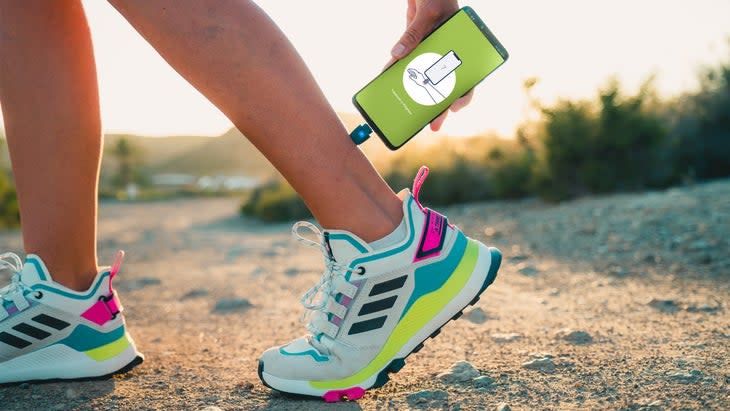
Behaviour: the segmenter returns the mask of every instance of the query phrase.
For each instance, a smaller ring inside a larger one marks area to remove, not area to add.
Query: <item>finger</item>
[[[456,112],[462,109],[468,105],[472,101],[474,94],[473,89],[472,89],[463,96],[458,99],[454,101],[450,107],[451,112]]]
[[[433,27],[437,19],[436,13],[434,12],[434,8],[427,5],[422,5],[416,12],[412,21],[408,26],[396,45],[391,49],[391,54],[395,59],[399,59],[405,56],[416,47],[421,40],[426,36]]]
[[[407,20],[406,25],[406,27],[410,26],[412,22],[415,17],[417,8],[416,7],[415,0],[408,0],[408,4],[406,16]]]
[[[448,115],[449,112],[450,111],[446,110],[443,112],[430,123],[430,127],[432,131],[439,131],[446,119]]]

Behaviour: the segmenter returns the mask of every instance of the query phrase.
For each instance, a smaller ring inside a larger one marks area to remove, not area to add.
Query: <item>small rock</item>
[[[161,284],[160,279],[152,277],[143,277],[141,278],[120,283],[120,286],[123,290],[130,291],[138,290],[152,285],[157,285]]]
[[[78,396],[78,392],[72,388],[69,388],[65,390],[65,397],[70,400],[76,399]]]
[[[689,312],[698,312],[713,313],[719,310],[720,306],[712,306],[708,304],[698,306],[696,305],[688,305],[685,309]]]
[[[489,227],[485,228],[484,233],[487,237],[492,238],[499,238],[503,236],[502,232],[492,227]]]
[[[694,369],[687,372],[677,372],[670,375],[670,379],[680,383],[687,384],[696,382],[702,379],[702,372]]]
[[[697,262],[701,264],[706,264],[704,265],[711,264],[713,261],[713,257],[711,254],[707,253],[703,253],[697,258]]]
[[[607,270],[610,275],[620,276],[624,276],[626,274],[626,270],[622,267],[618,265],[612,264],[607,267]]]
[[[674,312],[678,311],[680,307],[674,300],[668,299],[661,299],[653,298],[646,304],[651,307],[663,312]]]
[[[211,405],[210,405],[200,409],[200,411],[224,411],[219,407]]]
[[[254,388],[254,384],[248,381],[244,381],[239,384],[238,385],[238,389],[242,391],[250,391]]]
[[[660,400],[656,400],[647,404],[646,407],[650,410],[657,410],[661,409],[662,403],[662,401]]]
[[[209,291],[204,289],[193,289],[188,292],[181,297],[180,300],[184,300],[197,298],[207,296],[209,293]]]
[[[471,363],[462,360],[454,363],[449,371],[438,375],[437,377],[443,382],[449,384],[466,382],[480,376],[479,372]]]
[[[552,373],[555,371],[556,367],[552,359],[550,358],[539,358],[523,363],[522,366],[523,368],[533,370],[540,371],[546,373]]]
[[[491,377],[484,375],[473,379],[472,382],[474,386],[479,387],[487,387],[492,385],[495,381],[495,379]]]
[[[572,330],[568,328],[564,328],[556,332],[555,336],[556,338],[564,340],[573,344],[582,345],[589,344],[593,342],[593,338],[588,332],[577,330]]]
[[[232,298],[230,299],[223,299],[218,301],[215,305],[213,311],[215,312],[222,313],[238,311],[242,311],[246,310],[252,306],[248,299],[240,298]]]
[[[653,254],[649,253],[649,254],[644,255],[642,259],[645,262],[651,264],[655,264],[660,262],[661,260],[661,258]]]
[[[438,401],[441,402],[448,401],[448,393],[443,390],[424,390],[408,394],[406,397],[407,402],[412,406]]]
[[[517,265],[517,270],[522,274],[528,276],[532,276],[536,275],[540,272],[535,266],[527,264],[522,263]]]
[[[528,259],[529,257],[528,255],[524,254],[517,254],[510,256],[510,262],[512,263],[516,263],[521,262]]]
[[[688,245],[687,249],[691,251],[702,251],[706,250],[710,248],[710,244],[706,241],[702,240],[698,240],[693,242]]]
[[[293,276],[297,275],[303,271],[299,269],[294,267],[290,267],[292,268],[287,268],[284,272],[285,275],[289,276]]]
[[[551,296],[558,296],[560,294],[560,290],[556,288],[555,288],[548,290],[548,295]]]
[[[489,336],[496,342],[499,343],[507,343],[516,341],[522,338],[522,335],[517,333],[494,333]]]
[[[587,235],[594,235],[596,232],[596,227],[592,225],[587,225],[578,230],[579,235],[580,234]]]
[[[28,389],[30,388],[30,384],[28,383],[21,383],[19,386],[20,389]]]
[[[504,402],[502,402],[497,405],[495,409],[497,411],[511,411],[511,409],[508,403]]]
[[[469,311],[465,314],[465,318],[469,321],[473,323],[480,324],[485,323],[488,318],[485,312],[479,307],[476,307]]]

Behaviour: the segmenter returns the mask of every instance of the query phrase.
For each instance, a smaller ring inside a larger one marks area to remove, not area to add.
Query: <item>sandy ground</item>
[[[515,409],[730,409],[730,320],[727,309],[730,299],[730,180],[659,192],[592,198],[551,206],[534,200],[467,205],[448,208],[444,212],[469,235],[501,248],[506,258],[497,279],[474,309],[445,327],[437,339],[429,341],[385,387],[371,391],[359,402],[334,404],[284,396],[263,386],[256,376],[257,356],[269,346],[283,343],[303,333],[298,297],[320,277],[321,256],[290,239],[289,224],[268,226],[238,218],[236,199],[208,199],[138,204],[103,204],[100,213],[100,257],[109,263],[116,249],[125,249],[129,256],[117,283],[126,308],[127,322],[147,362],[127,375],[101,382],[57,383],[0,388],[0,410],[101,409],[282,409],[287,410],[348,409],[495,409],[502,402]],[[439,376],[460,360],[469,361],[483,378],[453,382],[454,378]],[[22,243],[17,231],[0,233],[0,249],[19,251]],[[236,298],[249,300],[251,307],[216,309],[217,303]]]

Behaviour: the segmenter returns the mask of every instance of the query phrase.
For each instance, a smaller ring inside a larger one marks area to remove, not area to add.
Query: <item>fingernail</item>
[[[403,44],[399,43],[395,45],[392,50],[391,53],[394,57],[402,57],[403,54],[405,50],[405,46]]]

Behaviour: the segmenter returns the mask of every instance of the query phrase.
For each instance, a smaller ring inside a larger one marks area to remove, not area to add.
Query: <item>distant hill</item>
[[[275,174],[275,170],[266,159],[237,129],[233,128],[219,137],[207,138],[200,144],[193,144],[186,150],[181,150],[173,155],[168,156],[161,161],[148,162],[148,166],[154,173],[181,173],[197,175],[244,175],[262,177],[269,177]]]
[[[102,165],[102,179],[115,173],[117,168],[115,158],[109,153],[120,137],[126,137],[141,153],[141,161],[145,168],[154,174],[179,173],[201,176],[206,175],[245,175],[266,178],[277,175],[276,171],[249,141],[237,129],[233,128],[221,136],[215,137],[189,136],[151,137],[125,134],[106,134],[104,144],[104,155]],[[370,140],[360,147],[380,170],[396,158],[396,153],[385,147],[377,136],[373,135]],[[413,150],[418,146],[439,140],[433,132],[426,130],[416,140],[397,152],[401,155]],[[348,132],[364,121],[359,114],[348,113],[337,113]],[[9,168],[10,164],[5,142],[0,135],[0,168]]]

